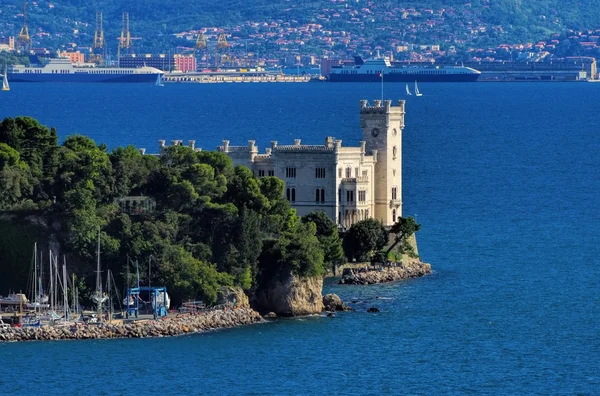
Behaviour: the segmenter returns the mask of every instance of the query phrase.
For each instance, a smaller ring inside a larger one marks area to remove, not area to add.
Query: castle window
[[[366,200],[366,190],[362,190],[358,192],[358,201],[361,202],[365,202]]]
[[[274,176],[274,170],[268,170],[268,176]]]
[[[359,177],[359,168],[355,168],[355,177]]]
[[[287,200],[291,202],[295,202],[296,198],[296,193],[295,188],[287,188],[286,191],[286,196]]]
[[[397,156],[397,147],[395,146],[393,146],[393,159],[395,160]]]
[[[346,178],[351,178],[351,169],[352,168],[348,167],[346,169]]]
[[[263,170],[259,170],[258,172],[258,176],[260,177],[264,177],[265,175],[265,171]]]
[[[296,178],[296,168],[294,167],[287,167],[286,170],[286,178]]]
[[[347,191],[347,202],[354,202],[354,191]]]
[[[366,171],[362,171],[362,176],[364,177],[368,177],[368,171],[364,170]]]
[[[392,213],[393,219],[393,223],[396,223],[396,209],[393,209]]]
[[[324,203],[325,201],[325,190],[322,188],[317,188],[315,191],[315,201],[318,203]]]
[[[315,171],[315,178],[325,178],[325,168],[316,168]]]
[[[392,200],[397,200],[397,187],[392,187]]]
[[[338,168],[338,177],[341,178],[342,178],[342,168]]]

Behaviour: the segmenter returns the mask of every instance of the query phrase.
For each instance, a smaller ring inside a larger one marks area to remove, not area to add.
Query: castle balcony
[[[389,202],[389,206],[392,210],[394,208],[398,208],[402,205],[402,201],[399,199],[391,199]]]
[[[369,176],[358,176],[360,177],[348,178],[343,178],[341,181],[342,183],[347,184],[366,184],[369,182],[368,177]]]

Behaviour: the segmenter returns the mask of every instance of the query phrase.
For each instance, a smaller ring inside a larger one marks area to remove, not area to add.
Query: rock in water
[[[381,311],[376,307],[370,307],[367,311],[367,312],[372,313],[377,313]]]
[[[315,314],[320,314],[323,310],[323,302],[322,295],[323,279],[320,277],[313,277],[301,278],[288,271],[286,274],[282,274],[274,279],[267,285],[258,290],[256,294],[256,300],[264,312],[274,311],[278,316],[299,316]]]
[[[328,294],[324,296],[323,295],[323,300],[324,310],[331,311],[341,310],[342,306],[343,308],[343,303],[338,295],[334,294]]]

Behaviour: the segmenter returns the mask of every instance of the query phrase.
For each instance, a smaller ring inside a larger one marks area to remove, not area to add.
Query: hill
[[[92,43],[96,11],[103,11],[106,35],[111,51],[115,50],[121,27],[121,12],[129,12],[131,30],[137,52],[164,51],[192,45],[193,33],[178,39],[176,33],[191,33],[206,27],[209,42],[214,42],[221,28],[238,50],[249,45],[256,51],[293,50],[298,47],[301,53],[312,53],[320,55],[329,51],[362,54],[378,49],[389,50],[402,43],[431,44],[461,48],[475,47],[480,48],[498,44],[542,40],[555,33],[562,33],[568,29],[582,30],[600,27],[600,10],[592,0],[537,0],[526,2],[519,0],[494,0],[450,1],[432,0],[421,2],[381,1],[325,1],[311,0],[300,2],[288,0],[224,0],[219,2],[203,0],[162,1],[158,0],[96,0],[92,2],[81,0],[39,0],[28,8],[28,24],[38,46],[88,46]],[[0,36],[17,35],[21,23],[21,0],[4,0],[0,6]],[[310,23],[316,25],[311,31]]]

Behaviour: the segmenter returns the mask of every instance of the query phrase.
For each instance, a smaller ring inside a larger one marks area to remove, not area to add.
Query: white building
[[[360,125],[363,137],[359,147],[344,147],[341,141],[327,136],[323,145],[304,145],[297,138],[292,145],[280,145],[274,140],[262,155],[252,139],[246,146],[232,146],[227,139],[217,149],[230,157],[234,165],[243,165],[249,167],[257,177],[276,176],[285,182],[285,195],[300,216],[315,210],[323,210],[339,225],[346,228],[358,221],[372,217],[378,219],[386,226],[392,225],[402,214],[402,131],[404,127],[405,101],[401,100],[394,106],[391,101],[375,100],[371,106],[366,100],[360,100]],[[194,148],[194,141],[190,141],[190,147]],[[182,144],[180,140],[172,144]],[[163,140],[160,148],[164,148]]]

